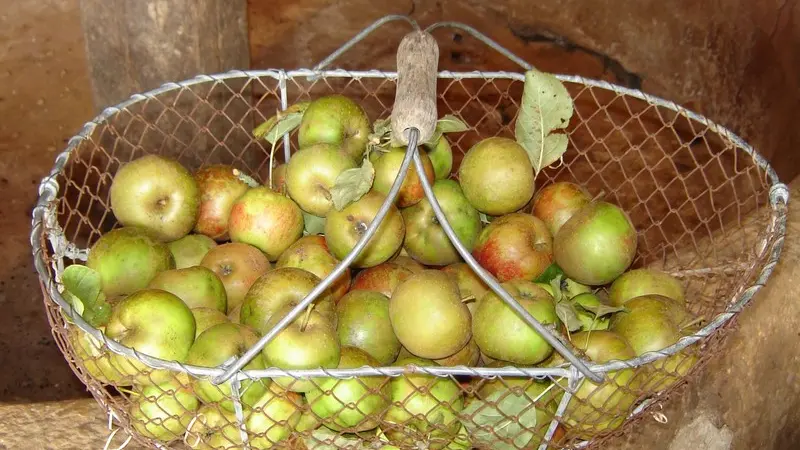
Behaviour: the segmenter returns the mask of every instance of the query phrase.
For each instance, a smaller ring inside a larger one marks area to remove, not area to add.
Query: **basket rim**
[[[72,152],[93,133],[94,129],[125,108],[169,92],[190,87],[198,84],[245,78],[249,79],[270,78],[277,80],[284,88],[287,80],[300,77],[313,78],[372,78],[397,79],[397,72],[376,70],[356,71],[341,69],[318,70],[306,69],[285,70],[281,69],[260,70],[235,70],[214,74],[203,74],[178,82],[168,82],[155,89],[131,95],[128,99],[107,108],[82,126],[79,132],[69,139],[66,147],[56,158],[50,173],[39,183],[37,203],[32,212],[30,240],[35,267],[45,295],[56,303],[63,314],[79,328],[104,344],[115,353],[134,358],[155,369],[166,369],[185,373],[197,377],[217,377],[225,372],[225,365],[212,368],[194,366],[149,356],[106,338],[102,332],[87,323],[60,294],[57,283],[49,275],[44,257],[45,247],[43,243],[50,231],[61,229],[51,213],[59,191],[58,177],[66,165]],[[725,311],[719,313],[695,334],[684,336],[671,346],[623,361],[616,360],[600,364],[588,362],[587,365],[592,372],[599,373],[639,367],[672,355],[697,342],[710,336],[739,313],[767,282],[780,258],[786,233],[786,214],[789,198],[789,190],[765,158],[744,140],[727,128],[670,100],[605,81],[575,75],[554,74],[559,80],[612,91],[643,100],[651,104],[667,108],[689,119],[703,124],[709,129],[727,139],[749,155],[770,181],[769,197],[771,212],[769,222],[770,238],[764,240],[760,256],[767,255],[755,282],[732,297]],[[272,378],[280,376],[346,378],[356,376],[399,376],[410,372],[441,376],[469,375],[483,377],[503,376],[548,377],[559,377],[577,380],[583,377],[570,363],[551,368],[519,368],[511,365],[503,368],[488,368],[461,366],[443,367],[398,366],[370,367],[351,369],[321,369],[287,370],[278,369],[242,370],[233,377],[238,380],[253,378]],[[504,79],[524,81],[525,73],[506,71],[438,71],[437,79]],[[284,96],[281,107],[286,107]]]

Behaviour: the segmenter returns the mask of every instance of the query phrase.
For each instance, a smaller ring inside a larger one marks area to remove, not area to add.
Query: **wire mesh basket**
[[[305,291],[302,300],[272,329],[264,333],[240,331],[237,338],[247,353],[207,367],[160,359],[105,337],[104,330],[90,326],[64,297],[60,276],[66,267],[86,261],[89,248],[105,233],[120,227],[110,209],[109,189],[118,167],[148,153],[172,157],[192,171],[215,164],[230,164],[263,184],[269,182],[272,147],[252,135],[254,127],[295,103],[337,93],[359,101],[371,120],[390,118],[397,95],[398,72],[327,70],[323,67],[384,23],[401,18],[391,16],[376,22],[312,70],[237,71],[170,83],[105,110],[72,139],[40,187],[31,236],[35,265],[41,279],[47,313],[57,342],[71,367],[111,418],[137,442],[158,448],[468,448],[521,449],[576,448],[596,445],[623,430],[705,364],[717,351],[734,318],[767,280],[779,258],[783,242],[788,191],[766,161],[739,137],[708,119],[665,100],[605,82],[564,75],[559,76],[573,100],[575,114],[568,127],[569,148],[559,164],[544,169],[536,179],[537,189],[557,181],[571,181],[623,208],[638,231],[637,253],[631,268],[655,267],[682,281],[688,310],[705,321],[668,347],[623,360],[608,359],[589,350],[589,340],[618,339],[603,329],[571,335],[518,313],[555,348],[552,358],[531,367],[494,361],[471,344],[465,347],[475,354],[466,365],[415,359],[408,364],[368,365],[288,370],[253,363],[265,346],[343,273],[358,251],[341,261],[339,270]],[[479,141],[494,136],[513,137],[525,76],[520,72],[436,72],[436,110],[460,117],[469,128],[449,139],[455,156],[454,175],[464,154]],[[522,309],[508,293],[464,251],[460,254],[480,278],[505,301]],[[401,171],[424,169],[416,147],[420,130],[411,131]],[[456,27],[498,50],[528,70],[531,66],[468,26],[446,22],[429,28]],[[296,133],[283,135],[278,160],[287,161],[298,148]],[[403,181],[397,179],[384,206],[388,207]],[[361,242],[365,244],[383,216],[379,215]],[[427,197],[431,199],[431,184],[423,181]]]

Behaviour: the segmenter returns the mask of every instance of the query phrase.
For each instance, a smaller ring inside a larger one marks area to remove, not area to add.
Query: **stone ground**
[[[28,239],[31,209],[36,199],[36,186],[68,139],[94,114],[77,11],[77,0],[0,0],[0,131],[0,181],[6,200],[0,204],[0,233],[3,251],[0,267],[0,355],[0,403],[21,403],[82,398],[88,395],[67,366],[52,339],[44,313],[38,282],[32,266]],[[775,282],[766,287],[741,315],[724,354],[714,361],[692,385],[685,388],[663,404],[667,425],[646,417],[633,434],[613,440],[607,448],[702,449],[787,449],[800,447],[800,344],[800,305],[794,283],[800,280],[796,259],[800,252],[796,239],[787,241],[785,262],[773,274]],[[316,51],[308,54],[284,48],[282,57],[274,42],[303,43],[296,38],[314,30],[295,26],[311,9],[333,8],[330,3],[306,1],[294,9],[284,7],[267,16],[265,2],[251,2],[253,11],[263,10],[250,20],[261,28],[251,38],[254,66],[270,61],[306,63],[316,61],[330,50],[306,41]],[[586,70],[613,79],[636,83],[631,74],[644,73],[654,57],[638,59],[627,53],[622,61],[630,71],[602,61]],[[752,20],[764,22],[770,40],[792,28],[794,1],[789,0],[770,15],[763,12]],[[25,436],[44,435],[23,424],[0,432],[0,448],[31,448]],[[443,14],[440,4],[444,3],[454,15],[473,16],[449,2],[435,2],[437,6],[422,1],[410,4],[421,14]],[[796,112],[789,100],[764,100],[759,108],[779,107]],[[474,61],[475,53],[449,53],[453,60],[467,64],[493,61]],[[341,35],[348,37],[362,24],[343,20]],[[693,102],[692,86],[683,86],[686,102]],[[654,90],[669,90],[672,86],[666,81],[652,85]],[[9,432],[17,436],[15,446],[4,438]],[[705,106],[710,110],[730,108],[730,104]],[[763,93],[746,89],[738,94],[756,96]],[[763,70],[789,70],[784,63]],[[794,169],[780,164],[782,173],[794,173]],[[499,14],[497,5],[492,7],[485,14]],[[514,30],[497,30],[502,35],[513,35]],[[754,124],[744,124],[753,133],[758,130]],[[321,18],[311,25],[325,28]],[[573,38],[593,41],[577,33]],[[516,34],[531,30],[516,27]],[[521,43],[518,50],[523,51],[528,45]],[[779,145],[764,137],[764,143]],[[789,124],[771,123],[778,128]],[[494,2],[503,5],[518,2]],[[793,222],[800,223],[795,212]]]

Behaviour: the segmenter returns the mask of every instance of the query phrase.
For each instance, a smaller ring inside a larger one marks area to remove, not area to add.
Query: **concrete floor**
[[[28,238],[31,210],[36,198],[36,186],[68,139],[93,113],[76,0],[0,0],[0,118],[0,182],[7,200],[0,203],[0,233],[3,252],[0,269],[0,349],[0,402],[28,402],[89,396],[67,366],[52,339],[44,313],[37,277],[32,266]],[[788,260],[779,269],[781,284],[769,286],[756,300],[753,306],[741,314],[738,328],[728,345],[726,354],[715,361],[693,385],[683,389],[663,406],[670,423],[663,425],[647,417],[636,431],[610,444],[616,448],[660,448],[674,450],[685,448],[783,449],[800,448],[800,346],[798,340],[800,325],[800,307],[794,287],[800,275],[794,263],[800,252],[793,240],[787,247]],[[698,447],[698,441],[681,441],[684,436],[711,437],[716,446]]]

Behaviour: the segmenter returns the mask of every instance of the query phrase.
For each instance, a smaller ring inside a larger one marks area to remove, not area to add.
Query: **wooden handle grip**
[[[416,128],[420,131],[419,141],[420,144],[431,138],[435,130],[437,119],[437,98],[436,91],[439,51],[436,41],[430,34],[422,31],[415,31],[405,36],[398,47],[397,58],[397,68],[398,76],[396,94],[391,120],[394,141],[407,145],[408,141],[407,129]]]

